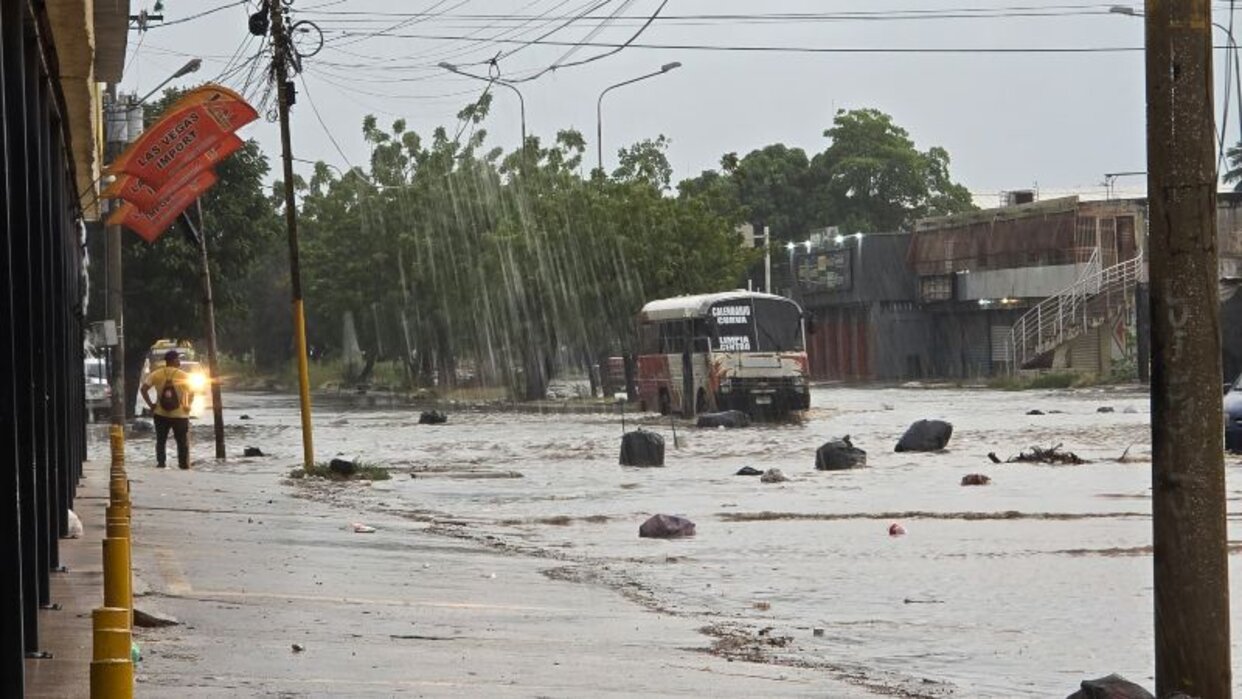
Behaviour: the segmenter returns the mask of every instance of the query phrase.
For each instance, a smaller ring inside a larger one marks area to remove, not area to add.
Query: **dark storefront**
[[[65,528],[85,453],[83,363],[81,223],[62,94],[54,77],[57,65],[44,4],[0,0],[0,305],[0,481],[0,697],[22,696],[25,657],[40,650],[39,609],[52,603],[49,580],[59,566],[58,541]]]

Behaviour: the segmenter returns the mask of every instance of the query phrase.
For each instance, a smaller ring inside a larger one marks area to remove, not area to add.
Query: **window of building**
[[[947,301],[953,299],[953,275],[937,275],[935,276],[925,276],[920,278],[920,301],[927,302]]]

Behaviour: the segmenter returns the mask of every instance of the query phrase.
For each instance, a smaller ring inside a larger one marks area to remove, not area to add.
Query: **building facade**
[[[128,24],[128,2],[0,0],[0,451],[0,640],[0,696],[23,696],[27,656],[37,656],[42,647],[41,620],[53,602],[50,580],[59,568],[58,543],[65,530],[85,454],[85,426],[83,340],[85,261],[83,253],[85,223],[98,216],[97,197],[101,158],[101,81],[119,81]]]

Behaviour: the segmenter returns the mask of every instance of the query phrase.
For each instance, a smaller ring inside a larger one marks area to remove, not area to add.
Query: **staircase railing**
[[[1010,346],[1011,368],[1016,369],[1026,367],[1063,344],[1100,325],[1126,305],[1133,288],[1145,269],[1142,255],[1101,270],[1097,250],[1092,256],[1087,268],[1077,281],[1057,294],[1046,299],[1030,309],[1015,323],[1010,332]]]

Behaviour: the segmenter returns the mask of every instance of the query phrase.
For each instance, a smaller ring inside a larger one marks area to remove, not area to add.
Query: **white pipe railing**
[[[1126,304],[1129,294],[1145,268],[1142,254],[1119,264],[1101,269],[1097,249],[1088,262],[1087,268],[1077,281],[1056,295],[1043,300],[1020,317],[1010,331],[1011,370],[1016,370],[1086,331],[1104,321],[1120,306]]]

